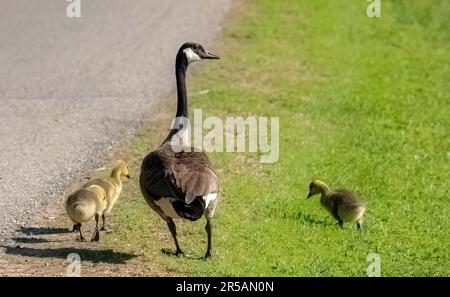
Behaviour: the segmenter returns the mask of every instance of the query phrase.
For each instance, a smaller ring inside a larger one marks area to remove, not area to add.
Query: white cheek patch
[[[201,59],[191,48],[187,48],[183,50],[183,51],[187,59],[188,63],[194,62],[196,61],[200,61]]]

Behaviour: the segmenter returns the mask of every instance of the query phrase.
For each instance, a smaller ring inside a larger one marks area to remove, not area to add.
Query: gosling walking
[[[119,160],[114,168],[111,173],[110,177],[105,178],[101,178],[95,179],[86,183],[84,187],[88,187],[92,185],[97,185],[101,187],[105,190],[106,194],[106,208],[102,215],[102,224],[101,231],[109,232],[106,225],[106,217],[110,212],[120,196],[123,186],[122,178],[130,179],[129,170],[128,164],[126,162]]]
[[[326,183],[320,180],[313,180],[309,186],[309,193],[307,199],[317,194],[321,194],[320,202],[324,208],[326,208],[330,213],[338,222],[340,227],[343,227],[344,222],[356,222],[358,229],[362,228],[363,216],[366,210],[366,207],[356,194],[346,189],[339,189],[332,191]]]
[[[93,185],[88,187],[80,189],[69,195],[66,204],[66,211],[69,217],[74,223],[74,230],[78,231],[80,236],[79,241],[85,241],[82,232],[82,223],[88,222],[95,216],[96,226],[91,241],[98,242],[100,238],[98,226],[99,217],[102,215],[106,207],[106,193],[102,187],[95,185]]]

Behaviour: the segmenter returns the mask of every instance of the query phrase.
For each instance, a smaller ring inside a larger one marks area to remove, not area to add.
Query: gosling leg
[[[357,227],[359,231],[362,227],[362,222],[358,221],[357,222]]]
[[[100,238],[99,233],[100,233],[99,230],[98,226],[99,220],[99,215],[97,214],[95,214],[95,218],[96,224],[93,236],[91,240],[91,242],[98,242]]]
[[[204,257],[205,260],[210,257],[211,257],[211,253],[212,243],[211,245],[212,237],[212,225],[210,220],[208,218],[206,224],[205,229],[207,233],[207,249],[206,253]]]
[[[85,240],[85,238],[83,236],[81,227],[81,223],[77,223],[79,224],[75,224],[77,225],[77,229],[79,232],[80,238],[79,236],[79,241],[84,242]]]
[[[107,233],[111,232],[110,231],[106,226],[106,216],[104,212],[102,215],[102,226],[100,230],[101,231],[105,231]]]
[[[167,222],[168,227],[174,240],[176,248],[176,252],[174,253],[166,249],[162,249],[162,252],[166,254],[173,254],[177,256],[179,255],[183,255],[183,252],[180,247],[176,236],[177,235],[176,230],[176,226],[172,218],[169,218]]]

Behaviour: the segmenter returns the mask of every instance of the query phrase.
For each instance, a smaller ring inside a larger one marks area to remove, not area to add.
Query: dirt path
[[[138,254],[129,252],[118,250],[109,249],[104,239],[110,234],[103,234],[102,240],[98,243],[82,242],[77,241],[78,233],[71,232],[71,224],[63,209],[64,203],[62,195],[55,208],[47,210],[43,218],[27,227],[21,227],[14,238],[14,244],[2,246],[0,256],[0,276],[66,276],[73,273],[73,258],[68,260],[69,255],[75,253],[79,255],[81,261],[80,270],[80,276],[169,276],[174,274],[161,267],[150,265],[142,265]],[[85,226],[83,231],[87,239],[92,233],[95,222],[90,222]],[[112,230],[114,230],[114,212],[109,221]],[[79,184],[71,186],[71,190],[75,189]]]
[[[76,22],[64,16],[65,5],[54,1],[37,5],[20,0],[10,5],[1,5],[0,24],[7,29],[0,39],[0,61],[5,61],[0,74],[4,78],[0,84],[0,149],[2,153],[1,171],[8,174],[0,176],[0,276],[64,276],[70,263],[66,260],[69,254],[76,253],[81,257],[81,276],[107,276],[172,275],[172,272],[154,264],[142,265],[139,252],[129,252],[126,247],[115,250],[109,249],[104,239],[97,244],[76,241],[77,234],[70,232],[70,223],[63,210],[63,199],[78,186],[77,179],[114,156],[127,141],[131,140],[137,128],[153,114],[159,115],[162,101],[175,89],[173,74],[174,54],[181,43],[190,40],[211,44],[232,1],[228,0],[213,1],[197,0],[188,2],[172,1],[136,1],[131,7],[124,0],[102,1],[84,6],[82,18]],[[85,230],[87,236],[92,232],[93,222]],[[25,34],[17,34],[22,28],[27,28]],[[110,222],[114,223],[114,211]]]
[[[174,76],[174,57],[180,45],[187,40],[193,40],[210,45],[219,30],[231,0],[210,1],[206,0],[180,1],[136,0],[131,2],[124,0],[82,1],[82,17],[77,19],[66,17],[67,2],[58,0],[38,1],[17,0],[13,1],[0,0],[0,65],[0,150],[2,159],[0,163],[0,244],[14,244],[10,240],[18,226],[27,226],[32,220],[32,215],[52,204],[65,189],[79,177],[108,160],[119,145],[131,137],[139,124],[158,112],[156,106],[175,89]]]

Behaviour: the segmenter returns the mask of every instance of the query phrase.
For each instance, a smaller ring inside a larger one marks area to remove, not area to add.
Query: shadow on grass
[[[35,237],[18,237],[14,238],[11,238],[17,243],[31,243],[29,244],[38,243],[47,243],[49,242],[47,239]]]
[[[319,220],[317,220],[308,214],[305,214],[301,212],[298,212],[297,218],[302,221],[309,224],[313,225],[330,226],[335,226],[335,224],[331,224],[331,223]]]
[[[49,227],[20,227],[19,231],[27,235],[45,235],[56,234],[69,233],[72,231],[71,230],[67,228],[63,228],[55,227],[57,228]]]
[[[195,256],[190,254],[186,254],[184,253],[181,255],[176,255],[175,251],[169,249],[163,248],[161,249],[161,253],[167,256],[172,257],[176,257],[191,260],[205,260],[205,258],[203,257]]]
[[[53,249],[49,248],[35,248],[21,247],[1,246],[7,250],[5,250],[6,254],[42,258],[57,258],[66,259],[69,254],[74,253],[78,254],[82,261],[89,261],[95,263],[101,263],[123,264],[127,261],[131,259],[136,257],[136,255],[132,254],[116,252],[110,249],[106,250],[93,250],[81,248],[57,248]]]

